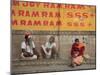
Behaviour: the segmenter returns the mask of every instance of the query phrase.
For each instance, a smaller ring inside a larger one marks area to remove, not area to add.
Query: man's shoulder
[[[56,43],[55,42],[51,45],[56,46]]]
[[[23,40],[21,44],[25,44],[25,40],[24,42]]]
[[[78,44],[82,47],[85,47],[84,43],[82,43]]]
[[[72,46],[75,46],[77,44],[73,43]]]
[[[80,43],[80,45],[84,45],[84,43]]]

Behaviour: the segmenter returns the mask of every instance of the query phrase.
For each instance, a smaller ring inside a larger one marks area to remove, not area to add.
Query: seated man
[[[35,45],[33,41],[32,42],[32,38],[31,33],[27,32],[25,34],[25,41],[22,42],[21,46],[22,52],[21,57],[25,59],[37,59],[38,55],[37,51],[35,49]]]
[[[84,44],[79,42],[79,39],[75,39],[75,43],[73,43],[71,51],[71,57],[72,59],[71,66],[74,67],[82,64],[83,61],[83,57],[85,48]]]
[[[45,45],[42,45],[41,54],[42,52],[42,57],[45,58],[56,58],[57,56],[56,45],[55,41],[55,37],[51,36],[49,39],[48,43],[47,41]]]

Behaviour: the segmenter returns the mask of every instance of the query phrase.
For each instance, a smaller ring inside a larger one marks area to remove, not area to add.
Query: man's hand
[[[50,50],[51,49],[47,48],[46,51],[49,52]]]
[[[31,53],[29,53],[29,56],[32,57],[34,55]]]
[[[24,51],[23,54],[26,58],[27,57],[29,56],[29,53]]]
[[[32,57],[34,55],[31,53],[27,52],[23,52],[23,55],[26,57]]]
[[[74,58],[78,56],[79,54],[79,52],[74,52],[73,58],[74,56]]]

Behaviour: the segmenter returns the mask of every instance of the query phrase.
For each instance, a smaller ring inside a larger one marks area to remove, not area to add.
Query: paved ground
[[[16,73],[31,73],[44,72],[48,72],[61,71],[65,71],[74,70],[78,70],[91,69],[95,69],[95,65],[84,65],[78,66],[74,68],[72,68],[67,65],[44,65],[46,66],[42,65],[38,65],[40,66],[26,66],[16,67],[16,70],[15,68],[13,72]]]
[[[75,67],[73,68],[67,65],[69,64],[65,62],[67,61],[56,60],[52,60],[48,61],[49,60],[45,61],[34,61],[36,62],[30,61],[21,61],[14,63],[13,64],[12,72],[15,73],[31,73],[44,72],[48,72],[63,71],[78,70],[91,69],[95,69],[96,65],[95,67],[95,63],[86,63],[80,66]]]

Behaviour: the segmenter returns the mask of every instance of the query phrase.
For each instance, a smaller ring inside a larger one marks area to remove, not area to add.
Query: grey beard
[[[26,41],[26,43],[30,48],[31,50],[32,48],[32,41],[30,40],[28,41]]]

